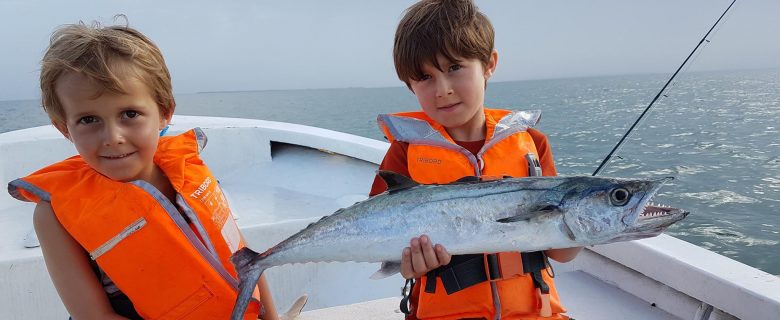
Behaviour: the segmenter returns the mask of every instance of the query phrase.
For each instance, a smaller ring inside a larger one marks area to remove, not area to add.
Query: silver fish
[[[444,246],[452,255],[512,251],[532,251],[583,246],[645,238],[658,235],[669,226],[687,216],[688,212],[674,208],[652,204],[650,200],[661,186],[673,178],[649,179],[621,179],[585,176],[508,178],[483,182],[473,177],[442,185],[422,185],[392,172],[380,171],[379,175],[388,183],[388,191],[338,211],[325,217],[262,253],[244,247],[231,257],[240,277],[240,292],[233,310],[232,319],[240,319],[249,301],[253,287],[266,268],[294,263],[337,261],[383,262],[382,267],[371,278],[378,279],[399,273],[401,252],[411,238],[424,234]]]

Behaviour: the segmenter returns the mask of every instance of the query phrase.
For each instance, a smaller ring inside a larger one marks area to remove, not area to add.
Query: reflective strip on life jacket
[[[92,260],[95,260],[116,246],[120,242],[126,238],[139,230],[146,225],[146,219],[142,217],[132,223],[124,229],[118,234],[103,244],[93,251],[89,252],[89,255]]]
[[[538,155],[533,139],[526,130],[540,119],[540,112],[512,112],[505,110],[485,109],[487,132],[485,144],[476,156],[464,148],[456,144],[448,134],[446,129],[429,118],[422,112],[410,112],[392,115],[380,115],[378,119],[383,130],[390,141],[398,140],[408,143],[407,154],[408,168],[412,179],[420,183],[429,184],[433,183],[442,184],[453,182],[465,176],[510,176],[519,177],[526,176],[528,166],[525,156],[528,152]]]

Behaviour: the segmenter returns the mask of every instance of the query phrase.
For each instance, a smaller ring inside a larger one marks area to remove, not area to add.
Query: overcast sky
[[[113,14],[127,14],[130,25],[145,33],[160,46],[172,73],[175,92],[179,94],[210,91],[400,86],[393,67],[391,54],[394,31],[403,10],[414,2],[407,0],[378,1],[360,0],[262,1],[256,0],[208,1],[157,0],[113,1],[72,1],[0,0],[0,100],[33,99],[38,97],[39,62],[52,31],[59,25],[94,20],[111,25]],[[591,0],[584,1],[542,0],[507,1],[477,1],[478,6],[494,23],[499,62],[493,81],[572,77],[599,75],[673,72],[730,2],[726,0]],[[688,71],[769,68],[780,68],[780,0],[739,0]]]

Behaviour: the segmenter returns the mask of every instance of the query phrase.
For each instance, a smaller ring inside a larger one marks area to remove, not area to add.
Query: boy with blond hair
[[[75,145],[78,155],[46,167],[28,176],[9,183],[9,192],[20,200],[37,202],[33,219],[49,274],[68,312],[76,319],[135,319],[148,318],[225,319],[229,317],[237,294],[236,272],[229,260],[230,255],[245,245],[217,181],[197,155],[207,142],[202,130],[194,129],[177,136],[160,138],[161,132],[170,122],[175,106],[170,76],[159,48],[140,32],[127,26],[66,25],[55,32],[43,59],[40,79],[43,106],[55,127]],[[278,319],[268,287],[261,277],[255,299],[245,314],[244,319]]]
[[[377,121],[391,145],[380,167],[407,176],[420,183],[451,183],[465,176],[492,177],[543,175],[550,176],[557,175],[546,136],[533,128],[541,114],[537,111],[514,111],[484,108],[485,88],[497,65],[498,54],[494,47],[494,31],[490,22],[470,0],[423,0],[413,5],[406,11],[396,31],[393,55],[397,74],[417,98],[422,111],[379,116]],[[412,287],[410,295],[404,297],[401,307],[409,319],[568,319],[557,295],[547,257],[563,262],[573,259],[582,248],[560,249],[531,253],[506,252],[456,256],[449,255],[444,247],[422,235],[410,240],[410,245],[401,252],[401,274]],[[387,186],[377,176],[372,187],[371,196],[383,192]]]

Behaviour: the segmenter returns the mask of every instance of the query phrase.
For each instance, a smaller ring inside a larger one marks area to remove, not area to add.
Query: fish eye
[[[614,188],[610,193],[610,201],[613,205],[618,206],[623,206],[627,204],[629,200],[631,195],[629,191],[627,189],[623,188]]]

